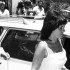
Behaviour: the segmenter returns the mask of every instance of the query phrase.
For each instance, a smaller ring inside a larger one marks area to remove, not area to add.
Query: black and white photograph
[[[0,70],[70,70],[70,0],[0,0]]]

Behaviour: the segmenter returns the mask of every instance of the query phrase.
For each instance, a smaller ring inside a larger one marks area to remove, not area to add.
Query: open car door
[[[24,70],[31,70],[31,68],[33,57],[35,50],[35,45],[37,44],[39,39],[38,38],[40,33],[29,30],[18,30],[10,29],[3,40],[1,46],[3,46],[4,50],[10,54],[10,59],[9,59],[7,64],[8,66],[6,67],[9,67],[8,70],[21,70],[19,69]]]

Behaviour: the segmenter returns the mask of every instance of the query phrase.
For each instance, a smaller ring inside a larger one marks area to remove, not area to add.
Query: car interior
[[[40,33],[36,32],[23,31],[17,30],[9,30],[9,31],[5,37],[1,45],[4,49],[5,51],[9,53],[12,58],[14,58],[28,61],[32,61],[35,50],[36,43],[37,45],[40,40]]]

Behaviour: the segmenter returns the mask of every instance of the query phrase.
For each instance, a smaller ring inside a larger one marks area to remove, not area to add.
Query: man
[[[1,1],[3,2],[0,1],[0,16],[9,16],[10,14],[8,9],[5,9],[5,2]]]
[[[34,15],[39,16],[44,16],[45,14],[43,6],[43,1],[38,1],[38,5],[33,8],[33,12],[34,10],[36,14]]]

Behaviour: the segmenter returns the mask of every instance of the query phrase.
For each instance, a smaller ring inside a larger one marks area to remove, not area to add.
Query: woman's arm
[[[32,65],[32,69],[30,70],[38,70],[39,69],[43,59],[45,56],[45,50],[46,52],[45,47],[43,43],[39,43],[36,49],[34,56]]]

